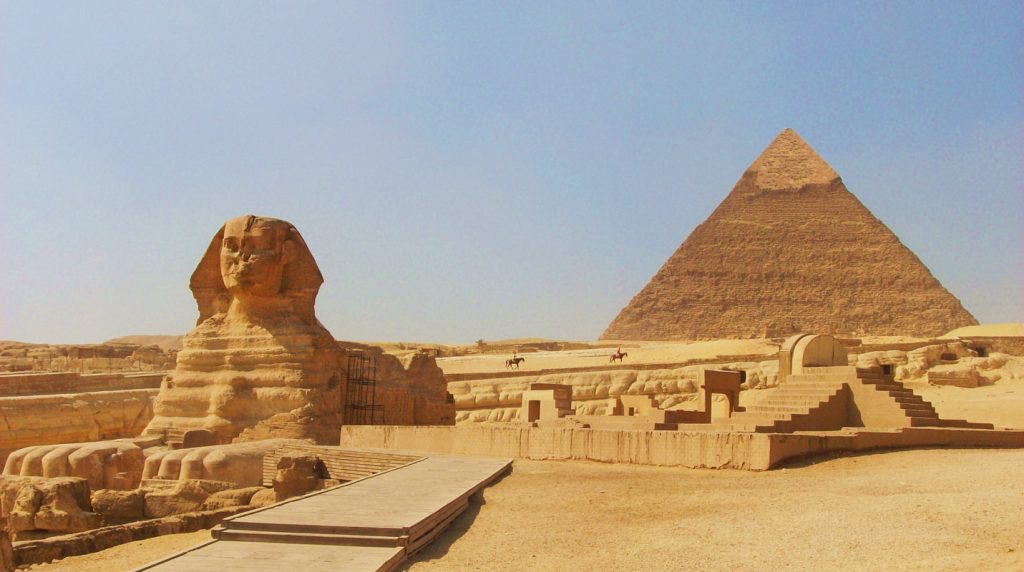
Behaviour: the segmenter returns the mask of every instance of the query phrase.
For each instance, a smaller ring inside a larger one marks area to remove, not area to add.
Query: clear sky
[[[764,147],[784,128],[793,127],[840,173],[849,189],[909,247],[980,322],[1024,321],[1024,189],[1021,182],[1024,151],[1024,4],[1017,2],[332,2],[21,2],[0,4],[0,340],[86,344],[126,334],[184,334],[198,317],[187,279],[223,220],[249,212],[293,221],[308,242],[326,280],[317,302],[318,317],[338,339],[458,342],[509,337],[594,339],[697,225],[709,215]]]

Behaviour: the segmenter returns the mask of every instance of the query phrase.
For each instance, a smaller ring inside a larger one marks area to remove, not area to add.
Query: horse
[[[514,357],[506,360],[505,368],[510,368],[515,367],[515,369],[519,369],[519,364],[525,361],[525,357]]]
[[[629,354],[618,349],[615,353],[610,356],[609,364],[617,360],[621,363],[624,357],[625,357]]]

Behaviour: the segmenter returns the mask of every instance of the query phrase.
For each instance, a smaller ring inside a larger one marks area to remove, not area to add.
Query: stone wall
[[[448,391],[454,396],[457,424],[481,422],[510,421],[518,419],[522,393],[535,383],[571,385],[573,389],[573,407],[577,415],[604,415],[608,398],[620,395],[648,395],[656,401],[659,408],[666,409],[676,407],[695,408],[701,370],[707,368],[747,371],[747,387],[767,387],[776,385],[778,368],[777,360],[743,362],[711,363],[654,369],[609,368],[595,371],[588,370],[507,377],[462,380],[448,383]],[[691,401],[694,406],[684,405]]]
[[[554,429],[491,425],[463,427],[403,427],[369,426],[342,428],[341,445],[349,447],[366,447],[476,456],[521,458],[540,460],[580,460],[647,465],[754,470],[765,470],[777,467],[787,460],[830,453],[913,447],[989,447],[1024,448],[1024,431],[1014,430],[987,431],[931,428],[912,428],[899,431],[843,431],[794,434],[713,432],[625,431],[582,429]]]
[[[8,397],[0,398],[0,466],[11,452],[26,446],[94,441],[138,436],[153,416],[152,402],[159,389],[134,389],[136,390],[90,392],[86,393]]]
[[[58,345],[38,344],[10,341],[0,342],[0,372],[59,371],[98,372],[137,371],[161,371],[173,369],[177,351],[173,349],[164,349],[156,345],[143,345],[128,343],[112,343],[81,345]]]
[[[158,389],[163,378],[168,371],[138,373],[129,372],[115,373],[84,374],[77,372],[34,372],[0,373],[0,397],[79,393],[103,391],[114,391],[148,389]]]

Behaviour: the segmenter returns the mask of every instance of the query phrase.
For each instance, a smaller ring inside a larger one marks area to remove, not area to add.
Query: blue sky
[[[93,343],[118,335],[185,333],[198,316],[186,282],[211,237],[225,219],[251,212],[290,220],[302,231],[326,279],[317,302],[318,317],[338,339],[458,342],[524,336],[593,340],[730,190],[744,170],[783,128],[793,127],[841,174],[849,189],[909,247],[981,322],[1024,321],[1022,160],[1024,156],[1024,5],[1015,2],[513,3],[6,2],[0,13],[0,339],[58,343]]]

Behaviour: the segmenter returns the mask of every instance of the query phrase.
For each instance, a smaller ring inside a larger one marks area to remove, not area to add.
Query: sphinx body
[[[275,437],[310,438],[321,443],[336,443],[340,429],[344,378],[340,363],[342,355],[332,335],[314,318],[313,305],[322,277],[311,254],[295,227],[285,221],[250,215],[229,220],[214,237],[189,284],[201,312],[196,328],[185,336],[174,373],[165,379],[154,405],[154,416],[143,434],[163,437],[166,442],[182,441],[191,432],[203,433],[202,444],[218,444]]]

